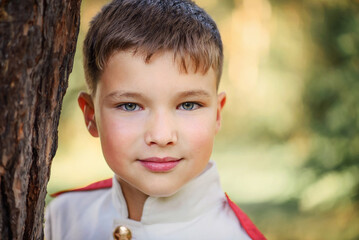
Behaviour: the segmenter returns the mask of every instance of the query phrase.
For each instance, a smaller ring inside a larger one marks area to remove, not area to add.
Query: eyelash
[[[129,112],[136,111],[140,110],[141,108],[138,104],[129,102],[130,103],[123,103],[119,105],[116,106],[116,108],[121,109],[121,110]],[[135,109],[131,110],[125,109],[127,108],[125,107],[130,105],[134,105]]]
[[[190,111],[192,111],[198,109],[203,106],[203,105],[196,102],[183,102],[185,103],[181,103],[178,107],[179,109],[182,108],[181,110]],[[182,107],[186,104],[191,104],[194,106],[190,109],[185,109]]]
[[[203,107],[203,105],[199,103],[195,102],[184,102],[180,104],[179,104],[177,108],[178,109],[186,111],[191,111],[196,110],[202,107]],[[138,104],[130,102],[126,103],[123,103],[116,106],[116,108],[120,109],[124,111],[129,112],[137,111],[143,109]],[[184,105],[186,104],[192,104],[190,109],[185,109]],[[133,105],[134,108],[132,110],[127,108],[127,107],[131,105]]]

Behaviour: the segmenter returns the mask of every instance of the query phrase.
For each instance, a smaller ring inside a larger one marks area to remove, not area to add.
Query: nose
[[[159,111],[152,113],[147,123],[147,127],[145,135],[145,141],[148,146],[155,145],[162,147],[168,146],[176,144],[178,139],[177,132],[175,125],[175,120],[171,114],[163,111]]]

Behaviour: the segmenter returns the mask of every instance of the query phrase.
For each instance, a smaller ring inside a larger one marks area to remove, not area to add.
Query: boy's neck
[[[140,221],[142,216],[144,205],[145,202],[148,197],[149,196],[145,194],[137,189],[134,188],[126,182],[121,179],[117,176],[117,181],[119,181],[123,195],[127,204],[128,216],[131,219],[136,221]]]

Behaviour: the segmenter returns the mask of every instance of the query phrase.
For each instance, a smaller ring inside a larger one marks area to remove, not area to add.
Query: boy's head
[[[182,186],[202,172],[207,164],[211,154],[215,135],[220,127],[222,107],[225,103],[226,97],[224,93],[216,94],[222,67],[222,46],[219,34],[215,24],[205,12],[189,1],[124,0],[113,2],[103,8],[100,14],[95,17],[85,42],[85,71],[91,94],[81,93],[78,100],[85,117],[85,122],[90,133],[95,137],[100,137],[102,150],[107,163],[115,173],[121,185],[124,195],[136,193],[155,196],[168,196],[179,190]]]
[[[103,70],[110,56],[114,53],[118,51],[134,50],[134,53],[142,55],[147,63],[155,53],[169,51],[173,53],[177,64],[181,71],[186,72],[190,70],[197,72],[205,73],[212,67],[216,74],[217,88],[219,83],[221,75],[223,62],[223,50],[222,43],[219,32],[215,23],[205,11],[189,0],[115,0],[103,8],[99,14],[92,20],[91,25],[84,42],[84,64],[86,81],[91,94],[94,94],[99,80]]]

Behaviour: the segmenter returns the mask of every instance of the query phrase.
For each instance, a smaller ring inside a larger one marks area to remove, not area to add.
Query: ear
[[[221,124],[221,113],[224,106],[226,102],[226,93],[224,92],[222,92],[218,94],[217,99],[217,112],[216,123],[216,127],[215,131],[216,133],[220,130]]]
[[[83,113],[86,125],[88,130],[93,137],[98,137],[98,131],[95,118],[94,106],[93,101],[91,95],[88,94],[84,92],[80,92],[79,96],[78,97],[78,103]]]

